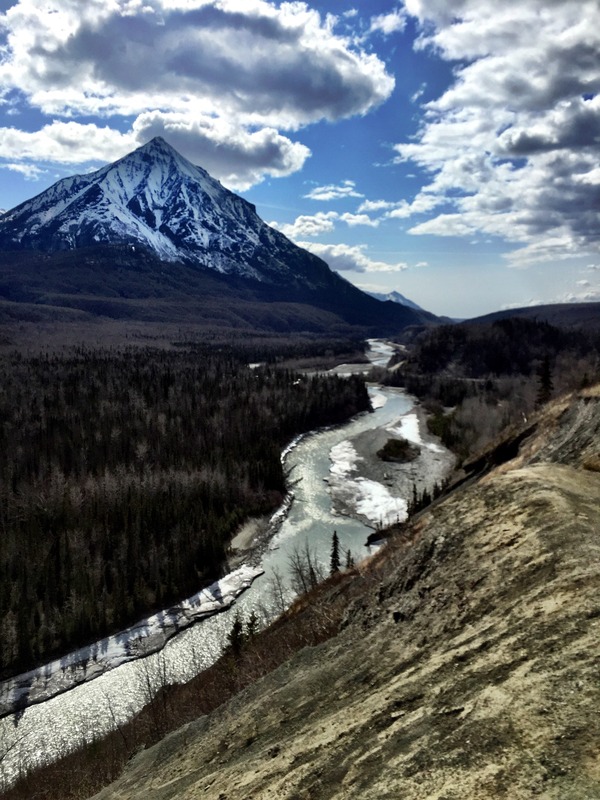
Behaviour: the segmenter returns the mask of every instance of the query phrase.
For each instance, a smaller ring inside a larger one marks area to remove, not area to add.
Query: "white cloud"
[[[0,85],[24,91],[32,104],[47,113],[137,114],[151,107],[174,111],[226,112],[240,116],[245,123],[265,124],[291,129],[321,119],[333,120],[366,112],[388,97],[395,83],[378,57],[351,47],[349,41],[335,34],[330,21],[300,2],[282,4],[279,8],[266,0],[238,3],[227,0],[203,0],[182,4],[151,0],[142,9],[120,0],[89,0],[84,4],[71,0],[23,0],[5,13],[2,24],[7,30],[7,56],[0,69]]]
[[[83,115],[110,118],[113,136],[140,144],[145,131],[158,130],[177,139],[185,155],[204,165],[234,188],[244,189],[268,176],[286,175],[301,168],[310,151],[284,134],[323,119],[331,121],[367,113],[389,97],[395,84],[381,59],[335,31],[336,17],[323,16],[303,2],[276,3],[269,0],[137,0],[20,0],[0,16],[0,99],[34,109],[54,118],[61,116],[75,122]],[[88,156],[70,157],[51,136],[53,153],[64,163],[84,163]],[[36,149],[31,139],[29,153],[19,160],[46,158],[43,148]],[[121,133],[131,119],[135,120],[128,133]],[[104,147],[95,156],[103,158]],[[39,142],[47,135],[39,131]]]
[[[584,292],[576,292],[568,293],[559,298],[557,302],[579,303],[590,302],[600,302],[600,289],[593,289],[591,288]]]
[[[363,226],[378,227],[379,223],[379,220],[370,218],[367,214],[359,214],[345,213],[339,216],[341,220],[352,227],[363,225]]]
[[[397,144],[398,161],[413,161],[433,177],[411,202],[391,211],[389,215],[399,217],[435,210],[436,205],[449,204],[437,215],[412,227],[411,233],[462,236],[482,233],[500,237],[518,246],[507,255],[511,264],[518,265],[597,252],[600,221],[600,72],[597,65],[600,48],[600,7],[596,0],[523,0],[518,4],[498,5],[494,0],[460,0],[450,5],[439,0],[405,0],[405,9],[423,25],[418,47],[430,48],[445,59],[456,62],[454,83],[436,100],[426,104],[423,125],[413,141]]]
[[[371,19],[370,32],[379,32],[387,36],[393,33],[403,31],[406,25],[406,16],[402,10],[397,10],[393,12],[376,16]]]
[[[358,209],[358,213],[365,212],[369,212],[386,210],[397,207],[398,203],[388,201],[380,200],[374,201],[368,200],[364,200],[360,205]]]
[[[342,199],[352,197],[360,198],[364,196],[356,191],[355,184],[353,181],[347,180],[338,185],[328,185],[316,187],[303,197],[320,201],[327,201]]]
[[[367,245],[362,245],[330,244],[330,245],[311,242],[297,242],[298,245],[308,250],[323,259],[333,269],[337,271],[349,271],[362,273],[367,272],[397,272],[407,269],[409,265],[403,262],[393,264],[376,261],[368,257],[366,253]]]
[[[317,236],[321,234],[333,231],[335,227],[335,221],[339,219],[337,212],[319,212],[313,216],[305,215],[299,216],[292,224],[282,224],[275,222],[271,222],[270,225],[276,228],[289,238],[295,240],[310,236]]]
[[[13,163],[7,162],[9,163],[0,163],[0,169],[7,169],[14,172],[20,173],[27,180],[37,180],[45,171],[33,164],[25,164]]]
[[[335,228],[335,222],[341,221],[352,227],[361,225],[375,227],[379,226],[379,221],[372,219],[365,214],[356,214],[348,213],[340,214],[331,210],[330,212],[319,212],[314,215],[300,215],[294,222],[289,224],[274,222],[269,223],[294,241],[307,237],[317,236],[326,233],[332,232]]]
[[[94,124],[81,124],[73,121],[67,122],[55,121],[34,132],[28,132],[13,128],[0,128],[0,154],[8,160],[17,159],[21,161],[20,169],[28,169],[28,160],[65,164],[78,164],[95,161],[112,161],[128,152],[137,146],[136,137],[131,134],[124,134],[107,127],[100,127]]]

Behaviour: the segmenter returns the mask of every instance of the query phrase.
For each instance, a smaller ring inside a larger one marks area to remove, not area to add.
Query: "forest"
[[[600,379],[600,334],[596,328],[580,329],[554,326],[545,321],[512,317],[488,323],[465,323],[429,328],[416,337],[408,351],[399,353],[386,374],[380,378],[386,384],[401,386],[420,399],[429,414],[429,429],[463,460],[487,446],[506,426],[522,423],[538,407],[556,395],[585,386]]]
[[[26,355],[15,353],[0,357],[0,676],[15,674],[124,627],[143,616],[191,594],[220,574],[229,541],[245,517],[271,512],[279,505],[287,488],[279,452],[295,435],[321,426],[339,423],[371,407],[364,381],[358,377],[308,376],[268,364],[251,370],[246,363],[247,352],[198,346],[172,349],[95,350],[79,348],[64,354]]]

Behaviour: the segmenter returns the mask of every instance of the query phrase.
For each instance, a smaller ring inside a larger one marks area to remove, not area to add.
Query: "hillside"
[[[135,757],[120,780],[97,795],[96,800],[242,799],[253,798],[350,798],[422,800],[486,800],[497,799],[594,800],[600,797],[600,693],[597,667],[600,621],[598,557],[600,553],[600,386],[552,403],[534,418],[515,458],[460,486],[420,515],[348,583],[346,625],[334,640],[300,652],[289,662],[211,714],[201,718]]]
[[[583,330],[600,329],[600,302],[583,302],[581,303],[562,303],[534,306],[503,310],[468,320],[465,322],[476,324],[488,323],[496,321],[515,317],[546,322],[557,327],[578,328]]]

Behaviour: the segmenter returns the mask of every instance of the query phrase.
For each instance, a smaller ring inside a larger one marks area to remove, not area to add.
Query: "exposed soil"
[[[181,800],[314,799],[409,800],[531,800],[600,800],[600,473],[589,466],[599,451],[600,398],[592,391],[570,403],[554,404],[541,418],[515,459],[492,469],[479,482],[466,484],[430,508],[357,573],[343,631],[334,640],[306,650],[214,712],[183,728],[135,758],[122,778],[96,796],[97,800]]]

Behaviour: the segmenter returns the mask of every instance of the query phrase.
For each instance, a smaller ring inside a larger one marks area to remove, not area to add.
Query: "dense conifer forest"
[[[246,516],[274,511],[285,493],[285,480],[279,452],[294,435],[324,425],[338,423],[370,406],[363,379],[332,376],[307,376],[271,366],[249,369],[243,356],[230,349],[218,352],[197,346],[173,351],[145,350],[117,351],[80,349],[68,355],[5,355],[0,363],[0,675],[19,672],[123,627],[149,612],[196,592],[203,583],[219,575],[230,538]]]

